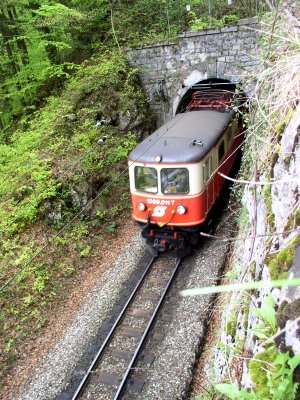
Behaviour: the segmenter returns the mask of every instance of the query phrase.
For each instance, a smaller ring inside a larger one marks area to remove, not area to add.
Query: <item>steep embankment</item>
[[[300,360],[299,312],[300,302],[300,286],[290,287],[280,284],[273,288],[269,285],[270,281],[300,277],[299,194],[300,150],[299,145],[300,110],[300,71],[298,22],[295,14],[296,8],[286,6],[266,21],[265,32],[262,36],[261,66],[256,75],[251,78],[256,80],[256,85],[249,109],[249,128],[247,133],[242,170],[235,189],[242,199],[239,219],[240,227],[239,233],[233,247],[233,254],[230,262],[231,270],[225,283],[261,282],[263,286],[259,289],[245,290],[241,288],[221,297],[219,304],[223,309],[217,342],[214,347],[208,346],[206,360],[201,362],[200,373],[201,384],[206,386],[207,391],[199,390],[203,395],[209,392],[211,396],[221,392],[231,399],[295,399],[295,390],[293,372]]]
[[[109,242],[129,205],[128,182],[126,170],[126,156],[135,145],[136,139],[150,130],[152,121],[147,111],[146,99],[137,79],[137,71],[130,67],[120,51],[111,51],[82,64],[61,93],[48,99],[45,106],[28,118],[23,118],[16,128],[9,143],[0,145],[0,229],[1,233],[0,254],[1,285],[0,300],[0,321],[1,325],[0,346],[1,350],[0,357],[2,375],[24,350],[24,345],[46,328],[50,313],[54,311],[61,300],[66,298],[77,278],[79,272],[91,266],[101,247],[101,243]],[[98,141],[105,136],[107,140],[103,143]]]

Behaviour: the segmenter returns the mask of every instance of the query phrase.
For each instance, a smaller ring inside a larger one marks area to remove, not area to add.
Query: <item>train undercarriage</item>
[[[146,239],[146,245],[152,255],[156,256],[160,253],[167,251],[170,251],[173,257],[180,258],[189,255],[194,247],[198,244],[199,240],[200,225],[193,227],[188,227],[184,228],[180,227],[170,227],[166,226],[162,227],[152,224],[139,224],[142,228],[142,237]]]

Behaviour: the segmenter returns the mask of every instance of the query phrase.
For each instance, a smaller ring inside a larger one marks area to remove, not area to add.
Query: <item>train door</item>
[[[205,190],[206,196],[205,194],[206,200],[206,214],[209,211],[214,201],[214,179],[211,179],[212,175],[212,156],[210,155],[204,160],[203,169],[203,183],[205,186]]]
[[[228,146],[226,157],[227,157],[225,174],[227,174],[231,168],[233,164],[235,157],[231,155],[234,154],[235,149],[236,147],[233,139],[234,139],[235,136],[237,123],[235,118],[227,128],[226,135]]]
[[[217,196],[219,195],[224,179],[219,173],[224,173],[225,171],[225,157],[224,159],[225,151],[225,144],[224,137],[219,143],[217,147],[217,156],[218,172],[216,176],[216,188]]]

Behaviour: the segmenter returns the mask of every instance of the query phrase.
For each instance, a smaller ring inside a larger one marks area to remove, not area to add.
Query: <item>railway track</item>
[[[150,354],[142,354],[144,346],[149,337],[162,305],[181,263],[181,259],[174,260],[164,255],[158,258],[152,258],[140,279],[104,341],[84,375],[74,394],[63,398],[75,400],[79,399],[118,400],[131,391],[140,391],[143,385],[143,381],[132,380],[131,375],[138,361],[144,358],[145,364],[155,357]]]

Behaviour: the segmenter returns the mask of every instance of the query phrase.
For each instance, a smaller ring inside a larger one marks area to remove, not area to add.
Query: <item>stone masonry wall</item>
[[[191,85],[208,78],[217,78],[226,79],[235,83],[239,82],[246,71],[253,68],[257,63],[258,23],[256,19],[238,21],[238,25],[194,32],[187,32],[178,36],[176,43],[160,43],[152,46],[127,50],[128,59],[131,63],[139,68],[141,81],[148,95],[150,106],[156,115],[158,127],[175,115],[179,102]],[[252,88],[243,88],[247,92]]]

